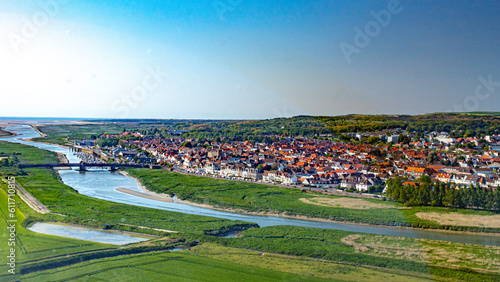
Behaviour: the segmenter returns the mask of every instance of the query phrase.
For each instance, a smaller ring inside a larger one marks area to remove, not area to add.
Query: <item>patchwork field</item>
[[[343,197],[344,198],[326,198],[319,197],[315,198],[308,198],[310,199],[303,198],[299,199],[304,203],[310,204],[327,207],[345,208],[362,210],[373,209],[390,209],[397,208],[397,206],[391,204],[387,204],[380,201],[377,203],[371,202],[363,199]]]
[[[432,240],[382,236],[378,235],[353,234],[345,237],[340,240],[345,244],[354,247],[356,253],[368,254],[374,256],[395,259],[403,259],[411,261],[427,263],[431,265],[455,268],[465,268],[485,272],[500,273],[500,247],[469,244],[454,243]]]
[[[419,218],[436,222],[442,225],[468,226],[476,227],[500,228],[500,215],[474,215],[470,214],[448,213],[426,212],[421,212],[414,214]]]

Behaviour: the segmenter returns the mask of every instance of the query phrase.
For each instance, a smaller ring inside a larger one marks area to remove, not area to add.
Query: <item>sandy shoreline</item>
[[[28,142],[39,143],[49,145],[56,146],[66,149],[68,149],[69,151],[70,147],[65,146],[58,144],[50,143],[37,140],[32,140],[36,138],[42,138],[40,137],[35,137],[33,138],[25,138],[24,140]]]
[[[155,200],[167,202],[174,202],[174,201],[170,195],[156,193],[147,189],[138,178],[133,177],[126,172],[124,171],[119,171],[119,173],[123,175],[136,181],[136,182],[140,188],[144,193],[137,192],[129,189],[123,188],[117,188],[116,190],[120,191],[121,192],[131,194],[137,196]]]
[[[6,127],[2,126],[0,128],[0,138],[8,138],[17,136],[18,135],[14,132],[9,131],[5,130],[5,128]]]
[[[39,130],[38,126],[34,125],[31,125],[34,130],[42,136],[40,137],[45,137],[48,135],[46,134],[40,130]]]
[[[174,202],[172,198],[170,197],[157,196],[155,195],[143,193],[135,191],[125,188],[116,188],[115,190],[120,192],[129,194],[140,197],[153,200],[165,202]]]
[[[62,153],[58,153],[58,152],[56,153],[60,163],[69,163],[69,161],[66,156],[66,155]]]

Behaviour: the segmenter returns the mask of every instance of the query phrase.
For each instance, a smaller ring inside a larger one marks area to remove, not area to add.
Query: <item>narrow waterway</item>
[[[41,222],[37,222],[27,229],[38,233],[52,235],[69,238],[84,240],[101,243],[117,245],[123,245],[150,240],[152,238],[147,238],[139,236],[134,236],[125,232],[109,231],[100,230],[86,227],[67,224]]]
[[[63,183],[75,189],[80,193],[87,196],[114,202],[184,213],[251,222],[257,223],[261,227],[280,225],[289,225],[307,227],[342,230],[375,234],[441,240],[457,242],[500,246],[500,236],[481,234],[412,229],[338,223],[318,221],[293,219],[276,216],[260,216],[248,215],[219,211],[182,204],[157,201],[136,196],[116,191],[117,188],[126,188],[134,191],[141,192],[139,185],[132,179],[118,173],[101,170],[93,170],[86,172],[81,172],[74,170],[63,170],[59,172]],[[7,138],[0,138],[0,140],[25,144],[48,150],[65,154],[70,162],[79,162],[78,158],[67,148],[59,146],[26,141],[25,139],[41,136],[31,127],[27,125],[16,125],[5,129],[15,132],[19,136]]]

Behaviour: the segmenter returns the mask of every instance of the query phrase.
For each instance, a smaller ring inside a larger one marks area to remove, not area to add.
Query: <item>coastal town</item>
[[[337,191],[380,193],[384,191],[386,180],[400,175],[408,180],[404,185],[416,185],[412,181],[427,174],[433,182],[450,183],[464,187],[477,186],[495,189],[500,185],[500,135],[463,138],[453,138],[444,132],[431,132],[423,138],[416,138],[404,131],[395,132],[391,135],[385,134],[348,134],[354,140],[378,140],[374,145],[361,142],[341,142],[314,138],[273,136],[276,141],[271,143],[264,143],[244,141],[218,142],[211,140],[178,137],[166,138],[152,138],[139,133],[126,131],[120,134],[112,135],[103,134],[94,140],[72,140],[76,148],[88,152],[86,160],[94,156],[94,162],[136,163],[150,165],[159,168],[168,168],[187,173],[236,180],[250,181],[288,186],[301,186],[329,192]],[[100,146],[99,140],[119,139],[118,145],[110,146]]]

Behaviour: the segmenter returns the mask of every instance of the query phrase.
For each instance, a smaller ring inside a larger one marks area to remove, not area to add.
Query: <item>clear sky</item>
[[[272,1],[231,0],[96,1],[62,0],[20,1],[0,0],[0,116],[131,118],[255,119],[299,115],[338,115],[354,113],[377,114],[414,114],[449,111],[500,111],[500,1],[377,0],[337,1],[276,0]]]

